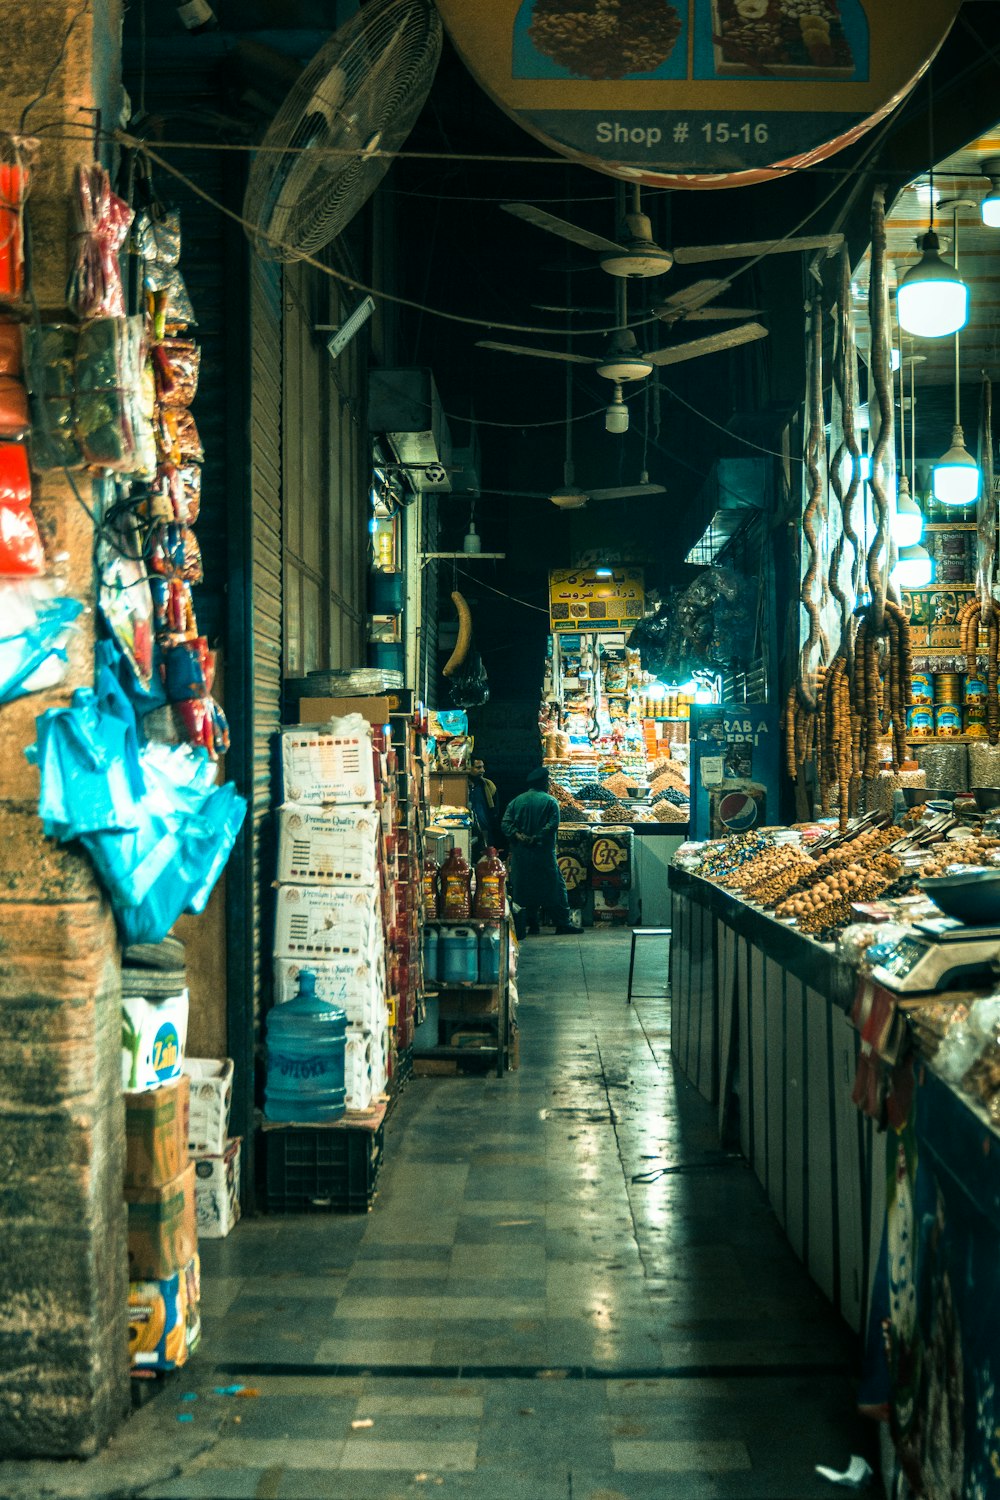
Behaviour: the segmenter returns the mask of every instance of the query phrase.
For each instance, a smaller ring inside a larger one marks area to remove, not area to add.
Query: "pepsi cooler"
[[[780,713],[777,707],[766,704],[691,705],[690,758],[691,790],[690,839],[701,840],[739,834],[779,820]]]

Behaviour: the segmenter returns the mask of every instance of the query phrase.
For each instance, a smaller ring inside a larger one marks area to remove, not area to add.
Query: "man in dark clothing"
[[[558,867],[556,855],[556,840],[559,823],[559,803],[547,792],[548,776],[543,766],[527,776],[528,790],[512,800],[503,816],[502,827],[510,845],[510,865],[513,901],[525,911],[529,931],[538,931],[539,908],[543,908],[554,917],[556,934],[574,934],[578,929],[573,925],[564,881]]]

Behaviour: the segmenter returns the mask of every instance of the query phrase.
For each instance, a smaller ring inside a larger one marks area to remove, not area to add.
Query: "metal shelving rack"
[[[510,916],[506,913],[497,923],[488,919],[476,918],[463,919],[452,922],[441,919],[427,919],[427,924],[439,927],[476,925],[499,926],[499,968],[497,984],[451,984],[435,981],[434,988],[424,991],[424,999],[444,995],[470,995],[497,992],[497,1010],[488,1017],[496,1022],[497,1041],[494,1047],[470,1048],[443,1046],[414,1049],[414,1059],[457,1060],[461,1058],[495,1057],[497,1077],[502,1077],[509,1067],[510,1041],[510,1003],[509,964]]]

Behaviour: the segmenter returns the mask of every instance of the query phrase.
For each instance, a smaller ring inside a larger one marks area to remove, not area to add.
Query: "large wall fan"
[[[251,167],[242,213],[257,253],[270,260],[291,261],[318,250],[337,237],[377,187],[391,163],[391,154],[406,140],[429,93],[441,51],[442,29],[436,9],[426,0],[374,0],[335,32],[304,70],[267,131]]]

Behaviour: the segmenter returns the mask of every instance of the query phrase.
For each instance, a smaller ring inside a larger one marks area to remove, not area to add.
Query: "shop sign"
[[[643,570],[634,568],[614,568],[611,577],[598,576],[595,570],[554,570],[549,573],[550,621],[552,631],[561,635],[568,632],[577,633],[584,629],[594,632],[629,629],[642,619],[645,607]]]
[[[524,128],[563,155],[614,174],[662,186],[710,187],[740,185],[774,176],[776,168],[807,167],[852,143],[904,98],[940,46],[958,11],[960,0],[742,0],[495,0],[436,0],[455,48],[483,89]]]

